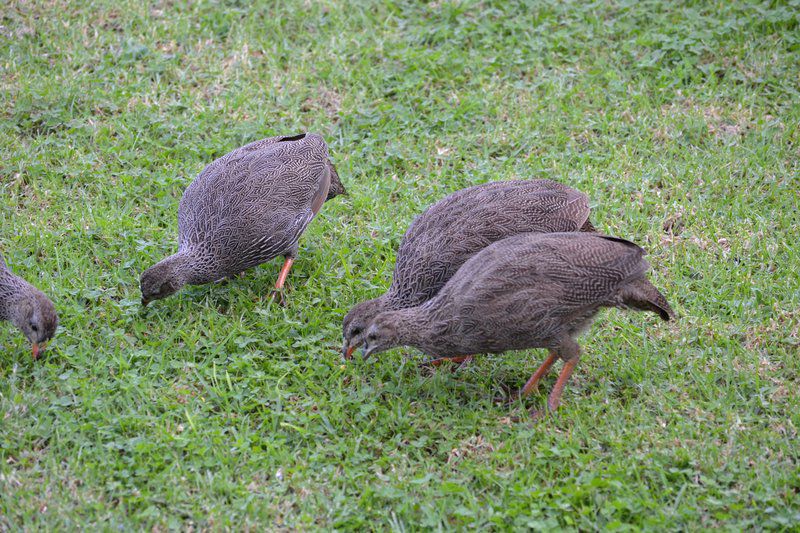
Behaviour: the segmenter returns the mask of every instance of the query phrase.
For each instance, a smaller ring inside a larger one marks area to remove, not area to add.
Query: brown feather
[[[414,220],[403,238],[398,251],[391,286],[386,293],[375,299],[362,302],[353,307],[343,321],[344,351],[361,344],[361,336],[370,320],[381,310],[401,309],[418,305],[434,297],[463,264],[486,246],[510,236],[528,232],[558,232],[577,231],[587,223],[590,211],[588,197],[583,193],[552,180],[518,180],[483,184],[458,191],[434,204]]]

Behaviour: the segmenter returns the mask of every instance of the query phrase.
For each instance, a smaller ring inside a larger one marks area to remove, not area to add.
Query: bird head
[[[58,319],[53,303],[38,289],[26,284],[19,300],[12,310],[11,320],[22,332],[32,345],[32,355],[34,359],[38,359],[40,352],[40,345],[53,337],[57,329]]]
[[[400,345],[400,339],[398,322],[391,311],[377,315],[368,327],[364,339],[364,346],[363,359],[368,359],[371,355],[385,351]]]
[[[359,346],[363,344],[367,328],[370,322],[382,309],[382,305],[380,299],[373,299],[364,301],[357,304],[348,312],[343,321],[343,333],[344,343],[342,351],[344,359],[351,359],[353,351]]]
[[[140,286],[142,297],[142,305],[147,306],[152,300],[162,299],[175,293],[184,285],[179,270],[181,265],[174,259],[177,256],[172,256],[165,259],[141,273]]]

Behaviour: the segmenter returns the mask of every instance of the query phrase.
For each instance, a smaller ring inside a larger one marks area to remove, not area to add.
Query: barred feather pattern
[[[159,290],[165,279],[171,279],[175,290],[185,283],[203,284],[234,275],[279,256],[295,257],[299,238],[325,201],[345,192],[329,156],[327,146],[321,136],[309,133],[290,137],[273,137],[257,141],[235,150],[209,164],[186,189],[180,202],[178,213],[179,227],[179,252],[166,260],[170,264],[162,268],[163,274],[150,276],[154,281],[143,278],[142,289],[153,297],[160,297]],[[163,291],[165,296],[173,291]]]
[[[361,344],[357,336],[377,313],[385,310],[402,309],[419,305],[434,297],[463,264],[472,256],[489,245],[510,236],[523,233],[595,231],[589,219],[590,210],[588,196],[560,183],[549,180],[516,180],[478,185],[455,192],[432,206],[415,219],[404,236],[397,253],[392,283],[388,291],[380,297],[357,304],[344,319],[343,330],[346,344],[355,345]]]
[[[391,286],[386,297],[392,308],[403,308],[418,305],[432,298],[464,263],[478,251],[503,238],[525,232],[577,232],[589,217],[589,203],[586,195],[559,183],[548,180],[495,182],[458,191],[434,205],[417,218],[406,233],[399,248]]]
[[[207,282],[235,274],[281,255],[295,256],[299,238],[315,214],[311,206],[319,190],[320,181],[331,178],[327,147],[319,135],[307,134],[300,139],[283,141],[278,137],[263,139],[233,151],[207,166],[185,191],[179,206],[179,251],[201,257],[193,266],[195,273],[190,282]]]
[[[419,306],[380,314],[369,328],[368,339],[376,336],[374,352],[401,345],[413,346],[430,355],[449,357],[535,348],[548,348],[558,351],[587,327],[602,307],[646,309],[658,312],[666,320],[675,316],[665,299],[645,277],[649,266],[640,247],[626,240],[597,234],[577,233],[526,234],[510,237],[490,245],[467,261],[434,298]],[[638,301],[642,291],[629,289],[648,286],[648,294],[663,311],[646,307],[654,302]]]
[[[28,290],[27,286],[30,285],[26,281],[12,273],[8,268],[2,256],[0,254],[0,320],[10,320],[13,313],[13,309],[19,296],[24,294]]]

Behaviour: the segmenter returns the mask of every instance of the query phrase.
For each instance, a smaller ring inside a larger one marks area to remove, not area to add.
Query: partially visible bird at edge
[[[6,264],[4,258],[0,254],[0,320],[10,321],[22,332],[31,344],[33,358],[38,360],[43,344],[54,337],[58,324],[58,317],[52,301],[41,291],[22,278],[14,274]]]

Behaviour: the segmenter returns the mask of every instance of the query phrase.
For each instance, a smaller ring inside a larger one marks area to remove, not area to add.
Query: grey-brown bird
[[[593,227],[589,220],[590,206],[586,195],[560,183],[549,180],[517,180],[484,184],[457,191],[431,206],[413,221],[403,238],[398,251],[391,285],[388,291],[377,298],[359,303],[350,310],[343,320],[344,358],[350,358],[354,350],[363,343],[367,324],[380,312],[417,306],[432,298],[470,257],[492,243],[513,235],[526,232],[570,232],[575,231],[594,232]],[[469,358],[454,358],[456,362]]]
[[[53,303],[45,294],[20,277],[12,273],[0,254],[0,319],[12,322],[26,337],[31,342],[33,359],[39,359],[41,345],[53,337],[57,329],[58,319]]]
[[[285,258],[274,289],[280,294],[297,253],[299,237],[320,210],[324,202],[340,194],[345,194],[345,190],[329,157],[327,146],[322,137],[316,134],[308,133],[287,137],[274,137],[257,141],[235,150],[209,164],[186,189],[179,204],[178,217],[179,234],[178,252],[146,270],[141,277],[142,304],[171,295],[187,284],[199,285],[230,277],[279,256]]]
[[[434,298],[419,306],[380,313],[367,328],[364,357],[398,346],[413,346],[430,355],[450,357],[547,347],[549,356],[520,391],[519,396],[524,397],[537,387],[540,380],[560,357],[564,362],[564,366],[548,398],[547,407],[551,412],[558,407],[563,389],[579,359],[581,351],[575,337],[590,325],[596,314],[604,307],[630,308],[655,312],[665,321],[674,318],[674,312],[664,297],[644,276],[649,267],[644,250],[635,244],[619,238],[587,233],[555,233],[551,234],[520,234],[492,244],[468,260]]]

